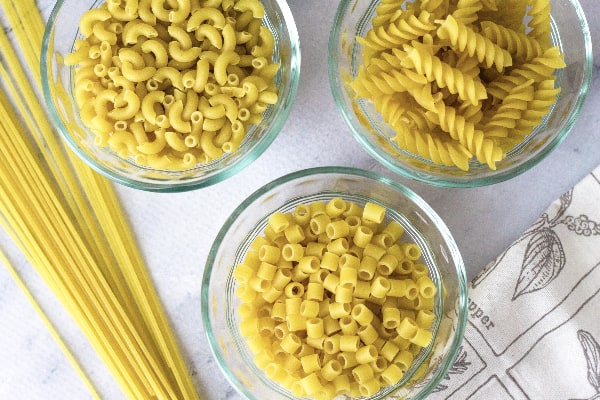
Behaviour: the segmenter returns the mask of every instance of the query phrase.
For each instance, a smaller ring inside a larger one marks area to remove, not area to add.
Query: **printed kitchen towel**
[[[450,399],[585,400],[600,399],[600,166],[570,190],[553,203],[545,213],[503,253],[471,282],[469,289],[467,330],[460,351],[452,368],[430,398],[435,399]]]

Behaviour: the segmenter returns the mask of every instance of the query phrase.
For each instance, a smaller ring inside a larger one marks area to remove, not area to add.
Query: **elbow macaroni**
[[[259,123],[268,106],[277,102],[277,92],[273,90],[273,77],[280,65],[270,61],[274,54],[274,38],[269,29],[261,24],[265,8],[258,0],[191,1],[187,0],[109,0],[98,8],[85,12],[80,21],[80,30],[85,38],[77,40],[74,52],[64,56],[65,65],[73,65],[75,80],[75,99],[84,121],[97,137],[96,145],[110,147],[121,157],[130,158],[139,164],[169,169],[193,168],[198,162],[207,163],[239,148],[251,124]],[[135,144],[125,141],[124,131],[135,123]],[[296,231],[288,233],[299,241],[301,234]]]
[[[379,391],[382,386],[393,385],[400,381],[421,349],[430,346],[433,337],[432,330],[437,320],[435,312],[437,287],[426,266],[421,261],[421,250],[416,244],[402,240],[404,229],[397,221],[385,222],[385,207],[369,202],[362,207],[335,197],[332,201],[301,204],[289,212],[275,212],[269,216],[263,235],[254,239],[244,261],[234,269],[233,276],[243,290],[236,294],[244,306],[239,311],[241,333],[247,338],[249,348],[257,357],[255,361],[268,377],[281,384],[293,393],[314,398],[331,399],[340,394],[369,396]],[[355,252],[346,244],[356,236],[361,246]],[[356,217],[355,231],[351,233],[347,221],[348,216]],[[260,354],[266,350],[272,352],[273,357],[268,364]],[[400,259],[411,263],[411,269],[399,268]],[[385,275],[377,270],[381,263],[386,265]],[[260,307],[269,309],[268,316],[260,313]],[[260,298],[263,306],[256,308],[256,298]],[[311,236],[303,233],[312,231],[317,234]],[[256,336],[262,337],[257,345]]]

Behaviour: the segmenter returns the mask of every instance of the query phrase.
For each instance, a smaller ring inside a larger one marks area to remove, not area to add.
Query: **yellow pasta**
[[[308,355],[307,355],[300,358],[301,365],[304,372],[307,374],[320,370],[321,368],[320,362],[319,355],[315,353],[312,354]]]
[[[304,256],[305,252],[305,248],[301,244],[297,243],[286,243],[281,250],[281,255],[285,260],[290,261],[298,261]]]
[[[252,304],[239,313],[241,318],[250,320],[239,329],[245,333],[275,337],[262,350],[272,353],[275,364],[264,354],[254,361],[265,370],[265,374],[291,391],[317,399],[331,399],[338,394],[357,395],[378,392],[382,384],[393,385],[401,379],[419,348],[428,347],[433,337],[435,296],[437,289],[422,261],[419,246],[401,240],[405,229],[396,222],[385,222],[385,208],[368,202],[365,207],[333,197],[328,203],[320,201],[299,205],[290,212],[275,212],[269,215],[263,235],[253,239],[243,262],[237,266],[234,275],[240,285],[249,285],[249,290],[237,294],[241,301]],[[282,376],[281,371],[294,375],[300,384]],[[254,354],[260,351],[254,342],[250,347]],[[252,292],[256,292],[265,304],[258,303]],[[347,219],[353,221],[351,230]]]
[[[261,246],[260,247],[258,253],[259,260],[265,262],[273,264],[277,263],[279,259],[281,253],[280,249],[276,246],[266,244]]]
[[[87,11],[82,17],[80,29],[85,38],[78,41],[74,52],[64,57],[67,65],[73,66],[77,78],[75,86],[76,98],[85,123],[97,136],[96,145],[110,148],[124,158],[130,158],[141,164],[166,169],[188,169],[235,151],[240,147],[250,125],[259,123],[268,106],[277,102],[278,95],[273,89],[273,79],[279,68],[278,64],[270,62],[274,51],[274,38],[270,30],[262,25],[261,2],[245,1],[238,7],[239,1],[211,2],[202,3],[185,0],[173,0],[167,4],[160,0],[128,1],[111,1],[96,9]],[[154,146],[148,149],[122,145],[122,137],[108,140],[115,130],[107,128],[116,124],[140,122],[148,137],[153,138],[160,129],[170,129],[173,133],[168,134],[163,146]],[[107,97],[115,87],[124,91],[112,110],[114,97]],[[90,68],[96,73],[84,81],[81,72]],[[210,105],[223,112],[218,116],[205,108]],[[241,56],[252,56],[250,62],[241,63]],[[112,106],[90,108],[90,104],[108,105]],[[142,112],[135,109],[138,102]],[[165,102],[173,95],[174,101]],[[252,51],[261,55],[251,55]],[[137,100],[130,94],[135,93]]]
[[[371,288],[371,295],[377,298],[382,299],[386,296],[390,288],[390,284],[388,279],[382,276],[377,276],[373,281]]]
[[[413,343],[418,345],[421,347],[425,347],[431,342],[432,334],[429,330],[421,328],[417,328],[413,335],[409,340]]]
[[[374,222],[378,224],[382,223],[385,215],[385,208],[382,206],[371,202],[367,202],[363,210],[362,218],[368,221]]]
[[[294,224],[285,229],[284,234],[288,243],[293,244],[297,244],[302,242],[305,240],[305,236],[304,231],[300,225]]]
[[[332,359],[325,363],[321,369],[321,376],[327,381],[332,381],[342,373],[342,368],[340,363],[336,359]]]
[[[385,328],[394,329],[399,325],[401,317],[399,309],[393,307],[382,309],[382,323]]]
[[[332,317],[333,318],[338,320],[343,317],[349,315],[351,311],[351,307],[349,303],[344,303],[334,302],[329,304],[329,312]]]
[[[378,392],[381,386],[379,379],[375,378],[365,381],[361,382],[359,390],[361,395],[366,397],[371,396]]]
[[[307,300],[311,300],[318,301],[319,306],[323,300],[324,296],[324,287],[322,283],[315,282],[311,282],[309,283],[308,283],[306,291],[305,291]]]
[[[302,331],[306,330],[306,326],[307,326],[306,322],[306,318],[300,315],[296,314],[290,315],[288,314],[286,317],[287,327],[290,332]]]
[[[404,317],[400,323],[397,329],[398,335],[405,339],[411,339],[417,333],[418,327],[415,322],[412,318]]]
[[[281,347],[286,350],[289,354],[293,354],[300,348],[301,344],[299,337],[295,334],[291,332],[285,336],[281,342]]]
[[[346,287],[353,288],[356,286],[358,274],[358,270],[356,268],[349,266],[344,266],[340,268],[340,279],[339,284]],[[355,258],[357,257],[352,257]]]
[[[320,318],[312,318],[306,321],[306,328],[307,336],[314,339],[319,338],[324,338],[324,329],[323,320]]]
[[[391,364],[381,373],[381,377],[384,382],[389,385],[399,381],[401,380],[404,374],[404,373],[397,364]]]
[[[358,365],[358,360],[357,362],[355,352],[340,351],[336,356],[336,360],[341,364],[343,369],[346,369],[354,367]]]
[[[269,225],[276,233],[283,232],[289,225],[289,221],[286,215],[280,212],[276,212],[269,217]]]
[[[350,232],[350,227],[345,220],[339,220],[332,222],[328,223],[325,229],[326,234],[331,240],[339,238],[348,236]]]
[[[309,395],[313,395],[322,389],[322,386],[319,379],[318,375],[314,372],[299,380],[305,393]]]
[[[435,316],[432,311],[428,310],[420,310],[417,314],[415,319],[418,326],[422,328],[426,329],[430,328],[434,320]]]
[[[277,266],[269,262],[266,261],[268,260],[263,259],[263,260],[260,264],[258,269],[256,272],[256,276],[261,279],[268,281],[272,281],[277,270]],[[264,246],[260,248],[262,249]]]
[[[371,242],[365,246],[363,253],[363,256],[368,256],[374,259],[375,261],[379,261],[386,253],[386,249],[378,245]]]
[[[41,89],[38,71],[44,25],[34,1],[1,1],[3,12],[14,31],[17,41],[23,52],[25,64],[21,64],[3,29],[0,33],[0,50],[3,56],[0,71],[6,90],[0,91],[0,140],[4,155],[0,161],[2,188],[0,211],[2,224],[34,268],[77,323],[128,398],[198,398],[139,251],[111,185],[70,154],[58,143],[35,91]],[[84,19],[83,29],[93,34],[95,23],[107,21],[105,10],[100,10]],[[98,396],[91,384],[84,378],[93,396]],[[33,83],[24,75],[27,70],[32,71]]]
[[[302,301],[300,309],[300,315],[305,316],[303,317],[309,318],[316,317],[319,313],[319,305],[318,301],[306,299]]]
[[[360,384],[369,381],[374,378],[374,372],[372,367],[368,364],[360,364],[352,369],[352,375],[356,382]]]
[[[313,233],[316,235],[326,232],[327,227],[331,221],[330,217],[326,213],[318,214],[313,213],[313,217],[310,219],[309,223],[312,234]]]
[[[336,394],[348,393],[350,390],[350,384],[349,377],[346,375],[339,375],[333,379],[333,381],[334,387],[336,391]]]
[[[520,129],[513,129],[529,109],[544,115],[548,113],[560,90],[556,89],[549,97],[549,103],[542,105],[535,103],[532,98],[522,101],[519,108],[514,109],[515,101],[505,96],[505,90],[498,90],[498,84],[510,89],[505,82],[510,81],[535,60],[543,57],[546,51],[553,52],[541,74],[527,72],[528,77],[535,76],[534,81],[528,84],[531,94],[543,91],[542,80],[553,80],[554,71],[565,66],[558,48],[550,43],[550,2],[546,0],[532,2],[506,1],[489,6],[479,1],[460,1],[454,5],[438,0],[412,3],[404,9],[395,4],[386,4],[378,6],[372,21],[372,28],[356,40],[363,48],[363,63],[350,84],[357,96],[369,100],[396,134],[389,140],[402,149],[429,160],[435,164],[469,170],[471,161],[477,161],[495,171],[497,164],[542,121],[538,118]],[[503,115],[502,122],[492,120],[497,113]],[[509,107],[515,111],[510,115],[500,112]]]
[[[328,251],[337,255],[340,256],[347,252],[349,248],[349,243],[347,239],[342,237],[343,238],[338,238],[327,244],[327,251]]]
[[[338,270],[340,257],[336,254],[329,251],[325,251],[322,256],[321,261],[321,268],[324,268],[332,272],[334,272]],[[324,248],[325,250],[325,246],[321,246]]]
[[[331,218],[338,218],[341,214],[345,212],[346,208],[346,202],[341,198],[337,197],[328,201],[325,206],[325,211],[327,215]]]
[[[338,304],[339,303],[347,304],[351,302],[353,297],[353,288],[349,286],[342,286],[341,284],[337,286],[335,294],[335,300]]]
[[[281,322],[285,321],[285,304],[281,301],[274,301],[270,313],[270,317],[276,322]],[[281,329],[279,329],[277,333],[282,334]],[[273,330],[275,334],[276,327],[274,326]]]
[[[340,350],[340,337],[342,337],[338,334],[334,334],[332,335],[328,335],[324,340],[323,345],[323,349],[326,354],[334,355],[338,353]]]
[[[370,256],[363,253],[363,256],[361,260],[360,265],[358,269],[358,277],[365,281],[370,281],[373,277],[377,268],[378,264],[376,259]],[[370,293],[370,284],[369,286],[369,295]]]
[[[302,271],[307,274],[310,274],[316,272],[320,267],[319,259],[317,257],[313,256],[303,256],[298,262],[298,268]]]
[[[429,276],[425,275],[418,278],[416,282],[417,287],[421,296],[425,298],[432,298],[435,294],[437,290],[434,283]]]
[[[347,335],[356,335],[358,329],[358,325],[354,319],[348,315],[343,317],[338,320],[339,322],[339,326],[342,333],[342,334]]]
[[[356,357],[357,361],[361,364],[368,364],[374,362],[377,358],[379,354],[378,351],[374,345],[366,345],[359,348],[356,352]]]
[[[354,289],[354,295],[355,299],[368,299],[370,296],[370,285],[368,281],[364,280],[358,280]]]
[[[301,284],[297,282],[292,282],[285,286],[284,292],[285,290],[285,295],[289,298],[294,298],[292,297],[298,298],[301,303],[301,298],[304,293],[304,286]]]
[[[389,362],[392,362],[400,350],[400,347],[392,341],[387,340],[380,350],[380,353],[383,358]]]
[[[260,1],[256,0],[238,0],[233,7],[237,10],[242,12],[249,11],[254,18],[262,18],[264,15],[264,7]]]
[[[408,369],[413,361],[414,357],[414,355],[410,352],[406,350],[401,350],[393,360],[393,364],[397,365],[404,373]]]
[[[401,247],[404,254],[406,258],[413,261],[418,260],[421,256],[421,251],[420,247],[415,244],[409,243],[405,244],[404,243]]]
[[[379,334],[372,324],[366,324],[368,325],[364,325],[360,326],[357,330],[357,333],[361,339],[362,342],[366,345],[370,345],[374,343],[379,336]]]
[[[385,254],[378,262],[377,267],[377,271],[384,276],[388,276],[393,273],[396,269],[399,262],[396,256],[389,254]]]

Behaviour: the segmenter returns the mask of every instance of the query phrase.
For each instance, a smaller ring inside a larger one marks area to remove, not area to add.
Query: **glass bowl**
[[[470,161],[468,172],[455,167],[441,166],[402,149],[391,139],[396,133],[382,118],[369,101],[357,97],[349,82],[356,77],[362,62],[363,46],[357,42],[356,37],[364,37],[371,27],[371,21],[380,2],[376,0],[341,0],[335,16],[329,39],[329,79],[336,105],[355,138],[370,155],[392,171],[409,178],[444,187],[477,187],[496,183],[512,178],[526,171],[538,163],[563,141],[577,119],[590,85],[592,69],[592,52],[590,32],[582,9],[577,0],[550,0],[551,10],[551,43],[559,47],[564,56],[566,68],[555,71],[556,78],[555,85],[561,88],[556,103],[542,121],[524,141],[508,152],[503,160],[496,163],[496,171],[476,161]]]
[[[453,238],[442,220],[418,195],[396,182],[371,172],[345,167],[319,167],[289,174],[262,187],[241,203],[227,220],[214,241],[207,260],[202,282],[201,307],[204,328],[212,351],[220,368],[233,387],[244,397],[250,399],[294,399],[291,393],[270,379],[253,362],[253,356],[240,330],[239,300],[235,293],[238,284],[233,274],[236,265],[240,263],[254,238],[262,233],[271,214],[276,211],[288,212],[299,204],[321,200],[326,202],[336,196],[363,206],[368,201],[387,207],[387,217],[400,223],[405,229],[406,240],[416,243],[423,249],[423,260],[438,288],[434,311],[436,315],[432,345],[420,353],[399,384],[383,388],[369,399],[383,399],[393,394],[406,399],[424,399],[445,375],[453,363],[462,341],[467,315],[467,285],[463,261]]]
[[[273,62],[279,62],[281,66],[274,79],[278,99],[275,104],[268,105],[260,123],[247,127],[245,136],[238,149],[206,163],[200,163],[191,168],[177,171],[139,166],[131,157],[122,158],[106,146],[97,146],[94,141],[94,134],[84,125],[79,109],[75,103],[74,68],[63,64],[62,59],[74,50],[75,40],[82,37],[79,28],[80,17],[88,10],[99,7],[104,0],[58,0],[49,18],[43,40],[41,59],[41,70],[44,98],[54,125],[69,146],[88,165],[113,181],[135,188],[152,191],[172,192],[190,190],[215,184],[235,174],[258,158],[272,142],[281,130],[291,110],[298,88],[300,69],[300,47],[297,29],[291,12],[285,0],[261,0],[266,12],[262,22],[272,31],[274,38]]]

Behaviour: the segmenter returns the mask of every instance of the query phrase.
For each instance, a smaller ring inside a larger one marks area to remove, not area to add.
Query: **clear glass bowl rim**
[[[361,131],[364,129],[354,116],[352,110],[348,110],[342,100],[344,96],[340,76],[337,53],[337,45],[342,34],[341,29],[341,23],[348,8],[353,7],[358,0],[341,0],[336,11],[328,42],[328,68],[329,82],[336,106],[346,124],[350,129],[354,137],[369,154],[388,169],[402,176],[440,187],[464,188],[479,187],[499,183],[517,176],[535,166],[550,154],[568,135],[576,121],[587,96],[591,83],[593,64],[592,43],[590,30],[583,10],[578,0],[568,0],[578,17],[584,41],[585,59],[582,64],[584,71],[583,81],[574,106],[557,135],[540,151],[523,163],[489,176],[465,179],[459,179],[448,176],[444,178],[430,175],[425,171],[414,170],[407,166],[401,166],[393,163],[387,156],[382,154],[366,139]]]
[[[212,331],[209,315],[210,311],[209,284],[211,276],[220,245],[231,227],[248,206],[277,187],[292,181],[317,175],[345,175],[361,177],[388,185],[401,193],[417,205],[433,221],[445,240],[455,264],[458,284],[458,314],[455,326],[455,331],[448,355],[435,375],[419,392],[413,400],[424,400],[443,378],[454,362],[463,339],[467,321],[467,305],[468,287],[464,262],[457,245],[446,224],[430,205],[414,191],[398,182],[377,173],[352,167],[334,166],[324,166],[305,169],[290,173],[274,180],[258,189],[244,200],[239,205],[226,220],[214,240],[207,258],[201,284],[201,311],[203,325],[210,349],[220,369],[228,381],[236,391],[251,400],[256,400],[243,384],[227,367],[222,354],[215,350],[220,348],[219,342]]]
[[[288,4],[286,0],[275,0],[281,9],[282,18],[285,22],[291,43],[290,56],[291,61],[290,70],[290,87],[285,97],[281,100],[283,105],[279,114],[274,120],[271,128],[251,150],[226,168],[201,179],[187,179],[179,181],[152,180],[138,180],[118,173],[104,166],[82,151],[63,123],[53,101],[50,86],[48,80],[50,73],[48,54],[48,49],[51,44],[53,30],[56,23],[58,15],[66,0],[57,0],[50,14],[43,37],[40,61],[40,71],[42,79],[42,93],[53,125],[67,144],[69,148],[91,168],[112,181],[131,188],[157,192],[181,192],[199,189],[218,183],[236,174],[252,163],[270,146],[286,123],[296,98],[299,84],[301,59],[300,40],[296,24]]]

